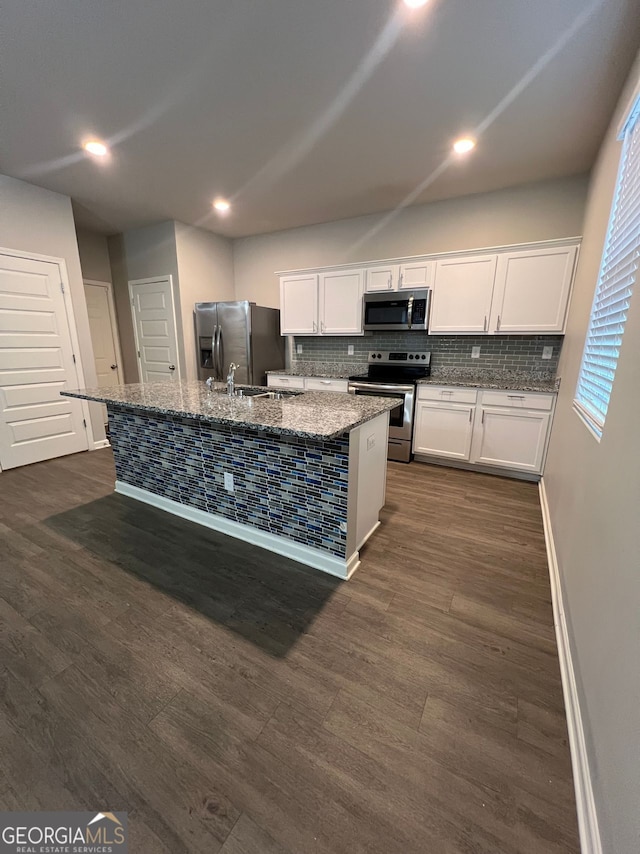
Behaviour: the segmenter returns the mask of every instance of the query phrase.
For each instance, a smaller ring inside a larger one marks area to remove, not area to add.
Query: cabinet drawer
[[[440,386],[435,386],[423,384],[418,386],[418,400],[433,400],[457,403],[475,404],[477,399],[477,390],[464,388]]]
[[[305,378],[305,389],[309,391],[319,391],[348,392],[348,380],[344,379],[338,379],[316,378]]]
[[[267,382],[268,387],[283,388],[304,389],[305,386],[303,377],[293,376],[272,375],[268,375]]]
[[[551,394],[531,392],[509,391],[499,391],[487,390],[482,392],[482,405],[487,406],[496,406],[513,407],[521,409],[530,409],[550,411],[552,409],[555,395]]]

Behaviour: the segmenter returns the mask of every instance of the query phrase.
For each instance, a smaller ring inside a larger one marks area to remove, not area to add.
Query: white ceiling
[[[640,0],[431,0],[423,9],[411,11],[395,0],[4,0],[0,33],[0,171],[72,196],[79,225],[111,233],[170,217],[231,236],[245,235],[390,209],[408,199],[416,203],[588,171],[640,40]],[[492,118],[472,155],[448,165],[430,183],[427,179],[449,155],[451,140]],[[109,140],[113,152],[109,162],[97,162],[78,149],[87,134]],[[211,201],[217,193],[233,200],[233,212],[224,220],[211,212]],[[529,85],[514,89],[529,74]]]

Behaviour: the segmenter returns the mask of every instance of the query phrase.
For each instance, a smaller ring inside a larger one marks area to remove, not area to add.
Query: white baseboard
[[[114,487],[116,492],[156,507],[188,520],[268,550],[345,580],[351,577],[360,564],[359,554],[357,550],[347,559],[342,560],[318,549],[300,544],[286,538],[248,526],[208,512],[182,504],[173,500],[117,480]]]
[[[418,453],[414,453],[414,458],[417,462],[464,470],[532,482],[539,482],[541,476],[537,473],[533,473],[519,470],[488,465],[466,461]]]
[[[110,441],[106,438],[101,440],[94,441],[91,446],[90,450],[96,450],[104,448],[110,447]]]
[[[582,854],[602,854],[602,847],[586,746],[581,712],[564,609],[563,595],[544,479],[540,480],[539,489],[547,554],[548,559],[555,628],[566,712]]]

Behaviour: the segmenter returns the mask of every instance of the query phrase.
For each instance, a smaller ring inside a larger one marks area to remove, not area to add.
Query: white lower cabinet
[[[479,406],[478,421],[474,436],[472,452],[472,460],[476,463],[537,473],[541,473],[551,416],[549,412]]]
[[[348,379],[305,377],[305,390],[310,391],[329,391],[345,393],[348,391]]]
[[[447,459],[537,475],[542,472],[550,428],[555,397],[551,394],[531,392],[522,393],[502,391],[439,387],[431,385],[420,385],[418,389],[418,399],[416,407],[413,449],[416,454]]]
[[[288,376],[276,374],[269,374],[267,377],[267,386],[271,388],[276,388],[312,391],[327,391],[344,393],[348,393],[348,380],[339,378],[306,377],[291,375]]]
[[[273,388],[277,388],[299,390],[304,390],[304,378],[299,376],[269,375],[267,377],[267,386]]]
[[[416,409],[414,440],[414,452],[469,461],[473,429],[474,405],[468,405],[435,401],[418,401]]]

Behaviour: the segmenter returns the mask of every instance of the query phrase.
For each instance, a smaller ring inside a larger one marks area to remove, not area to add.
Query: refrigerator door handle
[[[211,363],[214,377],[213,375],[214,380],[218,380],[218,369],[216,356],[217,336],[218,327],[217,324],[214,327],[212,339],[212,344]]]
[[[218,378],[221,382],[225,379],[223,375],[222,354],[222,325],[218,325],[217,342],[217,351],[216,356],[217,360],[219,377]]]

